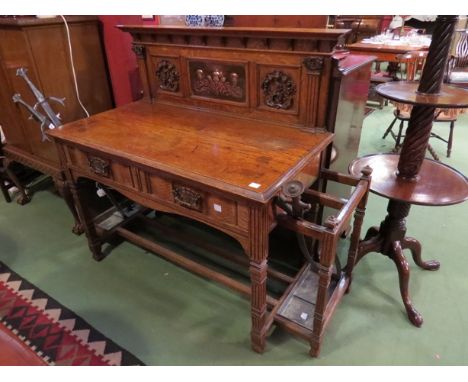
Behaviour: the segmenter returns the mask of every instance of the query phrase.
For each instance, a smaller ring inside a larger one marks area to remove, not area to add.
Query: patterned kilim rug
[[[0,262],[0,324],[6,327],[50,365],[78,365],[82,366],[95,365],[144,365],[139,359],[106,337],[72,311],[68,309]]]

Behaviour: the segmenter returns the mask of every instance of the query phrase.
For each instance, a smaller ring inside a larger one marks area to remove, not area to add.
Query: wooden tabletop
[[[387,198],[418,205],[435,206],[453,205],[468,200],[468,179],[462,174],[456,170],[440,162],[425,159],[422,165],[416,181],[403,179],[397,176],[397,167],[400,156],[396,154],[372,154],[355,160],[350,164],[349,171],[352,175],[360,176],[361,171],[364,167],[369,166],[373,169],[371,185],[370,184],[371,192]]]
[[[390,100],[407,104],[432,106],[442,108],[464,108],[468,107],[468,90],[443,84],[439,93],[433,94],[421,93],[417,91],[419,85],[419,81],[405,82],[407,81],[394,81],[376,86],[376,92],[380,95]]]
[[[370,43],[357,42],[346,46],[351,51],[358,51],[363,52],[376,53],[380,52],[401,54],[405,53],[409,51],[428,50],[429,46],[414,45],[404,44],[394,45],[390,45],[383,43],[378,44]]]
[[[251,120],[230,116],[160,104],[153,104],[143,100],[70,123],[47,133],[53,137],[87,147],[157,169],[210,185],[221,183],[220,187],[242,196],[254,194],[256,200],[266,200],[271,196],[271,192],[292,175],[314,156],[322,151],[332,140],[332,134],[326,132],[316,133],[278,124]],[[258,189],[251,186],[258,184]]]

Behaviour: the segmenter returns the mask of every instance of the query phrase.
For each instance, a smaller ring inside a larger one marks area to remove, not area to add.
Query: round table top
[[[391,81],[393,82],[384,83],[377,86],[376,90],[378,94],[390,100],[407,104],[432,106],[440,108],[464,108],[468,107],[468,90],[458,87],[451,86],[443,84],[439,93],[435,94],[419,93],[417,90],[419,85],[419,81]]]
[[[468,200],[468,179],[462,174],[456,170],[440,162],[428,159],[423,161],[417,180],[412,180],[402,179],[397,176],[397,167],[400,156],[397,154],[374,154],[355,159],[349,166],[349,172],[355,176],[361,176],[361,169],[368,165],[373,169],[370,187],[371,192],[390,199],[406,202],[412,204],[432,206],[440,206],[456,204]]]

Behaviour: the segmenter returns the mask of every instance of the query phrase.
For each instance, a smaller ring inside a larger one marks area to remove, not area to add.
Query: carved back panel
[[[241,28],[200,28],[120,26],[122,30],[130,32],[134,38],[133,46],[138,59],[145,95],[155,102],[174,104],[191,108],[195,107],[236,114],[244,117],[303,127],[325,127],[333,60],[334,48],[348,31],[344,30],[311,29]]]

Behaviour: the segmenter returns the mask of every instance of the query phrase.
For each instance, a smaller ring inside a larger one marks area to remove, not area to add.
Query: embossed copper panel
[[[110,175],[110,163],[107,159],[103,159],[95,156],[89,156],[88,159],[90,168],[95,174],[100,175],[105,177],[109,177]]]
[[[198,211],[202,211],[202,206],[203,198],[200,192],[195,190],[188,187],[177,184],[173,184],[172,188],[172,192],[174,200],[174,202],[184,207],[194,210]]]
[[[243,103],[246,101],[246,70],[243,64],[216,61],[196,60],[189,60],[188,65],[189,69],[190,85],[191,91],[193,95],[215,99],[226,100]]]

